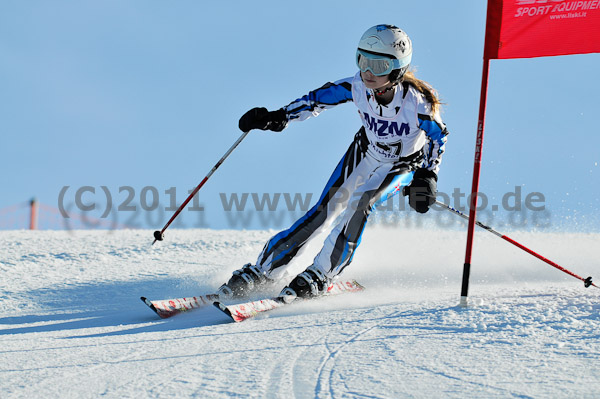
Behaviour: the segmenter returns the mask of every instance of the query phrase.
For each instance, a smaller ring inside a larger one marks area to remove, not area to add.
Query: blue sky
[[[180,204],[239,136],[238,119],[247,110],[258,105],[276,109],[324,83],[355,74],[354,52],[361,34],[372,25],[389,22],[406,30],[414,44],[413,64],[419,77],[431,83],[440,93],[445,104],[443,117],[451,133],[439,178],[439,191],[470,193],[481,74],[486,5],[484,1],[383,1],[373,2],[343,1],[290,3],[278,1],[241,2],[153,1],[5,1],[0,4],[0,155],[2,161],[0,210],[36,197],[43,203],[57,208],[60,189],[69,185],[64,201],[72,210],[76,189],[86,186],[96,187],[96,194],[84,193],[84,203],[98,202],[97,217],[107,204],[101,186],[107,186],[114,204],[136,206],[136,212],[114,211],[110,216],[119,222],[154,229],[162,227],[172,212],[164,210],[174,192]],[[599,54],[492,61],[480,190],[487,194],[490,204],[501,204],[503,196],[519,187],[523,194],[542,192],[547,212],[544,226],[559,230],[598,230],[600,201],[599,136],[596,124],[600,83],[598,76]],[[279,213],[225,212],[222,200],[236,194],[312,193],[315,199],[361,123],[351,102],[307,121],[290,125],[283,133],[252,132],[198,194],[205,212],[183,212],[179,227],[244,228],[283,228],[301,213],[288,213],[282,205]],[[155,192],[162,211],[144,212],[139,199],[145,187],[149,205]],[[500,212],[492,221],[508,227],[509,214]]]

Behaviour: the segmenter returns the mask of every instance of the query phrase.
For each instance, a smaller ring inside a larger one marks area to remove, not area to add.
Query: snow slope
[[[471,307],[457,308],[464,251],[464,232],[438,230],[431,239],[428,229],[404,230],[378,227],[367,230],[355,260],[343,277],[356,279],[367,287],[367,291],[287,307],[236,325],[211,307],[160,321],[139,299],[141,295],[154,299],[209,293],[227,279],[231,271],[246,262],[253,261],[272,231],[169,230],[165,241],[151,247],[151,231],[82,232],[0,231],[0,373],[0,398],[37,397],[195,397],[318,398],[482,397],[591,398],[600,396],[600,289],[584,289],[583,284],[482,230],[477,233],[471,282]],[[598,234],[515,233],[512,237],[580,275],[600,278]],[[308,266],[313,255],[310,250],[293,270]]]

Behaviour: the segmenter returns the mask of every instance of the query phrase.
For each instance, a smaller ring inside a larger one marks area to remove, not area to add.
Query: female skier
[[[270,112],[265,108],[253,108],[241,117],[238,127],[245,132],[255,129],[281,131],[292,121],[301,121],[340,104],[352,101],[357,106],[363,125],[329,179],[317,203],[288,229],[273,236],[266,244],[255,265],[248,264],[235,272],[228,282],[219,288],[218,293],[224,297],[239,297],[249,294],[268,283],[273,283],[285,277],[286,266],[303,248],[307,242],[329,226],[341,215],[311,266],[294,278],[280,293],[290,299],[314,296],[324,293],[334,277],[340,274],[351,262],[369,215],[377,205],[403,189],[411,207],[421,214],[427,212],[437,193],[437,175],[448,132],[439,115],[440,102],[432,88],[408,71],[412,56],[412,44],[406,33],[393,25],[377,25],[367,30],[360,39],[356,55],[356,63],[359,70],[355,76],[328,83],[278,110]]]

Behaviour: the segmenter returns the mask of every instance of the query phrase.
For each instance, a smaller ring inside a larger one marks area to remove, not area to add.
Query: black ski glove
[[[414,174],[411,184],[403,188],[403,195],[408,196],[409,198],[409,206],[419,213],[426,213],[435,201],[437,193],[437,176],[434,172],[427,169],[418,169]]]
[[[287,125],[288,121],[286,112],[283,108],[276,111],[269,112],[265,107],[257,107],[246,112],[239,120],[239,128],[244,132],[248,132],[253,129],[268,130],[279,132],[283,130]]]

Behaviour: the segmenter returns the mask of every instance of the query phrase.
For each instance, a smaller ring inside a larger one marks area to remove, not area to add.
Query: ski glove
[[[253,129],[268,130],[279,132],[283,130],[287,125],[288,121],[286,112],[283,108],[276,111],[269,112],[265,107],[257,107],[246,112],[239,120],[239,128],[244,132],[248,132]]]
[[[409,198],[409,206],[419,213],[426,213],[435,201],[437,193],[437,176],[434,172],[427,169],[418,169],[414,174],[411,184],[403,188],[403,195],[408,196]]]

